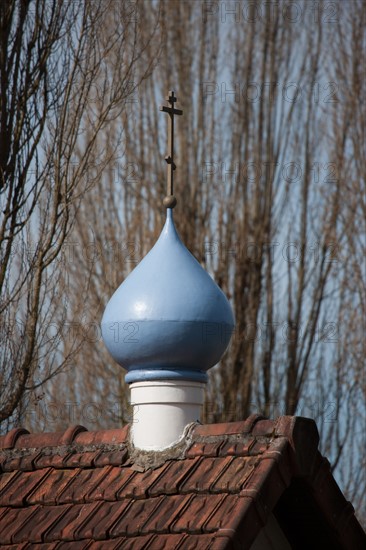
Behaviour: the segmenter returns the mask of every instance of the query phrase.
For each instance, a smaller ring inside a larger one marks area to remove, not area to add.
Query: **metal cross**
[[[170,105],[170,107],[160,106],[160,110],[169,114],[168,144],[169,155],[165,157],[167,164],[167,195],[164,199],[163,203],[166,208],[173,208],[176,204],[176,199],[173,194],[173,174],[176,167],[174,160],[174,115],[182,115],[184,111],[174,108],[174,104],[177,100],[174,91],[169,91],[169,96],[166,98]]]

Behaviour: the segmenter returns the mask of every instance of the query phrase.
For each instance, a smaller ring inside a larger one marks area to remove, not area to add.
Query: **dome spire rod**
[[[160,106],[160,110],[169,114],[168,143],[168,156],[164,157],[167,164],[167,194],[163,201],[163,205],[167,208],[174,208],[177,202],[173,192],[173,175],[176,168],[174,161],[174,115],[182,115],[183,111],[174,107],[174,103],[178,100],[174,91],[169,91],[169,95],[166,99],[169,103],[171,107]]]

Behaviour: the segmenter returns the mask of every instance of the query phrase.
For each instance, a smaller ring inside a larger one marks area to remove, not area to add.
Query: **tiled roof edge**
[[[286,437],[291,445],[294,454],[293,471],[294,475],[299,476],[308,476],[312,474],[318,452],[319,440],[319,433],[314,419],[296,416],[281,416],[275,422],[275,426],[274,433],[275,437]]]
[[[319,434],[315,421],[311,419],[297,416],[282,416],[275,420],[270,420],[263,416],[258,414],[252,414],[245,420],[238,422],[223,423],[219,424],[196,425],[193,430],[193,436],[194,440],[202,440],[220,437],[226,437],[237,434],[244,435],[249,434],[255,437],[266,437],[271,439],[283,437],[287,439],[293,451],[292,462],[292,468],[294,475],[301,476],[310,475],[313,469],[319,444]]]
[[[285,489],[289,486],[292,475],[292,470],[290,456],[291,452],[291,447],[289,441],[284,437],[279,437],[273,441],[270,449],[263,453],[260,463],[258,464],[251,477],[249,487],[245,487],[240,491],[241,503],[237,514],[233,516],[230,522],[227,526],[227,530],[230,534],[233,548],[249,548],[254,541],[262,527],[266,524],[267,520],[275,505]]]
[[[316,455],[315,462],[312,474],[306,479],[311,492],[318,505],[323,512],[328,522],[337,534],[344,548],[366,548],[366,534],[356,516],[353,505],[346,499],[333,476],[329,461],[318,451]]]

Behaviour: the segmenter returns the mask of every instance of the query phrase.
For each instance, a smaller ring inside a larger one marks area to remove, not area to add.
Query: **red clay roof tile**
[[[40,448],[58,446],[60,445],[60,440],[64,432],[56,432],[52,433],[26,434],[18,436],[13,447],[17,449],[34,448]]]
[[[98,445],[102,444],[115,445],[120,443],[124,443],[127,441],[128,433],[129,426],[127,425],[122,428],[109,430],[104,430],[92,432],[83,432],[76,435],[75,442],[80,445]]]
[[[218,456],[220,449],[224,443],[223,441],[210,442],[210,443],[200,441],[192,444],[186,453],[186,457],[190,458],[198,456],[214,457]]]
[[[219,508],[215,512],[209,519],[206,523],[205,527],[205,531],[213,533],[221,529],[224,529],[227,524],[229,520],[238,510],[243,503],[242,499],[238,495],[234,494],[235,495],[228,495],[223,499]]]
[[[58,497],[77,475],[80,470],[74,469],[76,470],[51,470],[49,476],[48,476],[35,486],[34,490],[27,496],[27,504],[56,505]]]
[[[158,535],[153,535],[150,540],[150,546],[147,548],[151,548],[151,550],[157,549],[162,550],[170,550],[181,549],[183,548],[182,544],[187,538],[187,534],[160,534]],[[198,549],[203,547],[197,544],[196,547]]]
[[[31,507],[19,509],[15,508],[8,508],[6,513],[2,515],[0,522],[0,528],[1,538],[0,540],[2,544],[10,544],[14,542],[14,536],[16,536],[19,530],[21,530],[29,518],[35,514],[37,507]]]
[[[95,461],[103,451],[97,450],[98,451],[82,452],[68,453],[64,458],[62,462],[62,468],[90,468],[95,465]]]
[[[226,495],[191,495],[178,518],[171,523],[171,531],[176,533],[185,532],[195,534],[204,533],[204,525],[216,511],[224,499]]]
[[[29,549],[30,547],[31,546],[27,544],[29,543],[24,543],[20,544],[8,545],[4,545],[1,547],[7,550],[23,550],[27,548]],[[47,550],[46,548],[45,550]]]
[[[183,494],[192,493],[209,492],[211,486],[215,483],[217,478],[224,472],[230,463],[233,457],[219,457],[221,458],[201,457],[192,472],[180,486],[180,492]]]
[[[75,530],[76,526],[81,526],[87,521],[89,517],[93,515],[100,503],[96,502],[97,503],[81,504],[76,504],[70,505],[64,514],[51,526],[46,531],[43,536],[45,542],[64,541],[70,541],[77,540]]]
[[[35,468],[34,464],[37,458],[42,453],[37,453],[39,454],[34,454],[16,457],[12,457],[7,459],[4,457],[2,464],[2,471],[12,471],[17,470],[30,471]]]
[[[266,419],[257,419],[254,423],[251,432],[252,435],[256,437],[259,436],[273,436],[275,431],[275,424],[273,421]]]
[[[105,476],[94,489],[90,490],[87,496],[87,500],[97,500],[102,499],[106,501],[115,501],[119,492],[127,485],[130,479],[134,477],[135,472],[129,468],[111,467]]]
[[[138,499],[147,497],[147,493],[150,487],[163,474],[165,469],[169,466],[169,464],[165,464],[154,470],[148,470],[144,472],[135,472],[134,476],[130,478],[129,483],[122,488],[117,494],[117,498],[125,497],[130,498]]]
[[[181,511],[187,503],[190,497],[189,495],[171,495],[167,496],[161,497],[160,504],[153,511],[147,519],[141,529],[145,532],[164,533],[168,533],[172,522],[179,516]]]
[[[149,548],[153,549],[152,543],[153,537],[150,535],[144,535],[142,536],[137,538],[129,539],[125,539],[124,544],[121,544],[118,548],[118,550],[122,550],[123,548],[128,549],[126,548],[133,550],[141,550]]]
[[[3,506],[2,495],[6,492],[7,488],[7,485],[11,483],[12,479],[18,476],[19,478],[19,472],[15,471],[11,471],[13,472],[6,472],[1,474],[0,485],[0,505]]]
[[[215,539],[210,535],[199,535],[191,534],[189,535],[184,535],[181,540],[181,541],[177,543],[177,546],[171,546],[167,545],[165,550],[199,550],[216,550],[214,545]]]
[[[286,488],[283,483],[283,481],[276,468],[275,473],[275,479],[272,478],[273,472],[273,466],[274,462],[270,460],[264,460],[259,462],[250,477],[249,483],[245,484],[240,494],[241,496],[253,499],[260,507],[260,508],[265,510],[265,513],[273,508],[281,493]]]
[[[55,469],[64,469],[64,462],[68,454],[64,449],[60,449],[59,453],[57,454],[42,453],[38,454],[33,463],[36,469],[45,468],[49,467]]]
[[[109,502],[100,501],[99,506],[96,513],[88,518],[84,523],[81,529],[78,530],[78,536],[83,539],[100,540],[106,540],[108,537],[108,528],[112,525],[123,515],[126,509],[131,503],[127,498],[125,501]]]
[[[117,538],[119,539],[115,539],[107,541],[99,542],[101,541],[90,541],[89,546],[86,548],[89,550],[118,550],[126,547],[127,540],[124,538]]]
[[[57,543],[55,547],[51,544],[50,543],[49,548],[54,548],[57,550],[70,550],[71,547],[72,549],[73,550],[88,550],[90,547],[91,541],[73,541],[72,543],[70,542],[63,542]]]
[[[71,550],[69,549],[76,550],[89,550],[91,542],[90,540],[87,540],[83,541],[62,542],[60,542],[56,547],[57,550]]]
[[[263,511],[257,501],[244,497],[238,497],[235,506],[228,514],[225,521],[222,521],[221,526],[215,535],[229,537],[234,543],[233,550],[237,548],[249,548],[260,530],[265,523],[266,518],[262,513]]]
[[[210,486],[210,491],[216,493],[224,493],[228,492],[232,493],[236,493],[240,491],[254,470],[258,462],[258,459],[254,458],[231,457],[228,466]]]
[[[24,542],[14,547],[7,546],[6,549],[9,550],[9,548],[13,548],[19,550],[19,548],[21,548],[25,550],[55,550],[58,544],[58,542],[52,542],[54,543],[50,544],[47,542],[37,543],[39,542],[31,543]]]
[[[87,500],[86,496],[100,484],[110,471],[111,467],[103,467],[105,468],[91,469],[77,469],[76,473],[62,491],[59,491],[56,496],[56,500],[58,504],[71,503],[81,503]]]
[[[220,447],[219,456],[226,456],[230,455],[235,456],[249,456],[250,449],[251,449],[257,441],[252,437],[244,437],[239,440],[238,438],[234,440],[233,439],[229,439],[223,442],[222,446]]]
[[[43,542],[43,534],[59,519],[64,515],[69,508],[69,506],[52,506],[48,507],[34,506],[34,513],[28,518],[21,528],[18,528],[12,539],[15,543],[26,542],[30,540],[41,543]],[[30,506],[29,510],[33,508]]]
[[[100,452],[96,458],[95,456],[94,462],[94,466],[99,467],[109,465],[119,466],[123,464],[128,455],[127,447],[122,448],[117,450],[106,452]]]
[[[265,453],[268,448],[270,444],[268,440],[264,438],[257,438],[251,446],[248,452],[249,456],[254,456],[259,455]]]
[[[275,511],[295,481],[300,479],[307,492],[305,500],[313,502],[316,510],[322,510],[322,519],[334,534],[335,540],[344,542],[344,548],[358,548],[364,540],[364,535],[354,515],[352,506],[347,504],[331,474],[328,462],[323,459],[317,449],[318,436],[315,424],[310,420],[283,417],[274,422],[255,414],[244,421],[207,426],[195,425],[187,437],[187,448],[180,455],[164,452],[159,465],[155,458],[154,468],[146,468],[144,458],[135,452],[129,457],[128,428],[91,432],[78,425],[60,433],[34,435],[18,428],[0,438],[0,547],[33,550],[76,550],[141,549],[226,550],[250,546],[271,511]],[[285,501],[279,519],[286,518],[286,507],[290,501]]]
[[[68,445],[72,443],[77,443],[81,445],[95,445],[104,443],[113,444],[124,443],[127,439],[129,426],[127,425],[123,428],[111,430],[105,430],[90,432],[83,426],[78,425],[76,426],[71,426],[63,432],[58,432],[31,434],[26,430],[22,428],[15,428],[9,432],[4,436],[0,436],[0,449],[8,449],[15,448],[19,449],[30,448],[41,448]]]
[[[11,480],[0,493],[0,503],[4,506],[11,506],[20,507],[24,505],[26,497],[30,494],[39,482],[44,479],[50,474],[51,470],[47,469],[31,472],[23,472],[19,471],[16,476],[12,477]]]
[[[132,500],[131,504],[128,508],[128,514],[123,514],[108,530],[109,535],[113,538],[119,536],[136,536],[143,533],[143,526],[154,511],[161,503],[165,497],[156,497],[145,500]]]
[[[59,443],[59,445],[70,445],[76,438],[76,436],[83,432],[87,432],[86,428],[80,425],[75,425],[77,426],[71,426],[67,428],[60,438]]]
[[[67,519],[68,522],[61,536],[67,540],[82,540],[86,538],[85,533],[87,531],[90,524],[92,521],[94,523],[96,518],[98,518],[101,509],[104,505],[104,503],[100,501],[100,502],[91,503],[81,506],[77,515],[73,519],[69,519],[65,515],[65,524]]]
[[[5,436],[0,436],[0,448],[5,449],[13,448],[17,439],[21,435],[25,434],[29,434],[28,430],[21,428],[17,427],[8,432]]]
[[[227,423],[207,424],[203,425],[199,425],[195,427],[194,434],[198,436],[222,436],[236,434],[247,434],[252,433],[253,428],[257,421],[264,419],[261,415],[255,414],[251,414],[246,420],[242,421],[233,422]],[[273,421],[269,421],[274,425],[275,425]]]
[[[163,494],[167,495],[179,493],[179,489],[187,478],[195,469],[200,458],[198,458],[191,460],[176,460],[168,462],[158,479],[152,483],[148,489],[148,494],[151,496],[157,496]]]

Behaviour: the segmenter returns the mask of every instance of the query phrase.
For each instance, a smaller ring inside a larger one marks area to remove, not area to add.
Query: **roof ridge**
[[[31,433],[24,428],[20,427],[14,428],[6,434],[0,437],[0,450],[36,448],[64,447],[75,443],[81,445],[116,444],[127,442],[129,424],[121,428],[104,430],[90,431],[82,425],[73,425],[61,432]]]
[[[193,430],[193,436],[224,436],[236,434],[248,434],[252,433],[254,428],[257,423],[262,421],[266,422],[266,429],[272,431],[275,425],[275,422],[262,415],[257,413],[254,413],[245,419],[240,421],[218,423],[212,424],[197,424]]]

